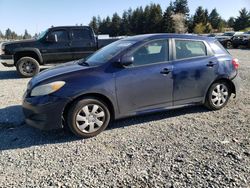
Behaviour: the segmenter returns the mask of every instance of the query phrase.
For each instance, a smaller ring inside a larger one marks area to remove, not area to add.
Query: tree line
[[[3,39],[14,40],[29,39],[33,37],[36,37],[39,35],[37,34],[36,34],[33,36],[32,35],[28,33],[27,29],[26,28],[23,35],[19,35],[15,32],[8,28],[9,29],[6,29],[5,33],[2,33],[0,30],[0,40],[1,38]]]
[[[199,34],[203,33],[220,32],[224,32],[226,28],[231,28],[236,31],[243,30],[248,27],[250,27],[250,11],[248,12],[246,8],[240,9],[238,18],[230,17],[228,21],[223,19],[215,8],[210,12],[206,9],[201,6],[198,7],[195,12],[194,15],[190,15],[190,13],[187,0],[176,0],[173,2],[171,2],[164,12],[160,5],[152,3],[143,8],[141,6],[133,10],[131,8],[123,12],[122,17],[117,13],[113,13],[112,17],[108,16],[102,19],[100,16],[94,16],[91,20],[89,24],[94,30],[98,34],[108,34],[111,36],[134,35],[136,34],[155,33],[186,33],[186,32]]]
[[[158,4],[151,3],[145,7],[140,6],[133,10],[131,8],[123,12],[121,16],[117,13],[115,13],[110,17],[102,18],[99,16],[94,16],[91,20],[89,24],[94,30],[96,34],[108,34],[111,36],[116,36],[131,35],[151,33],[186,33],[186,32],[198,34],[216,32],[224,32],[226,28],[231,28],[236,31],[243,30],[250,27],[250,12],[245,7],[239,11],[239,16],[235,18],[231,17],[227,20],[223,19],[215,8],[210,12],[201,6],[196,9],[194,15],[190,15],[190,12],[187,0],[175,0],[174,2],[170,2],[169,6],[163,11],[162,7]],[[32,37],[26,29],[23,35],[18,35],[13,31],[8,28],[3,34],[0,30],[0,38],[9,39],[28,39]],[[36,33],[33,37],[38,37]]]

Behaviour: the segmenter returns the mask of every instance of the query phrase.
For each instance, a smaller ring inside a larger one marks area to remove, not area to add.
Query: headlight
[[[65,85],[65,82],[63,81],[57,81],[55,82],[54,82],[47,84],[35,87],[31,92],[31,96],[40,96],[47,95],[53,93],[57,91]]]

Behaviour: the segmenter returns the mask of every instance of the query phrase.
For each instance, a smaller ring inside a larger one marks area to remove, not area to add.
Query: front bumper
[[[26,98],[23,101],[23,111],[25,118],[25,122],[29,125],[36,128],[43,130],[51,130],[63,128],[63,112],[66,105],[69,101],[69,99],[60,98],[51,96],[44,96],[40,97],[36,97]]]
[[[14,66],[14,60],[13,55],[0,55],[0,63],[7,67],[11,67]]]

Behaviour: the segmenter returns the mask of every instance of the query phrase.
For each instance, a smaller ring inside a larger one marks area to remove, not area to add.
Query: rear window
[[[72,37],[74,41],[81,40],[87,40],[92,39],[91,31],[89,29],[85,28],[83,29],[73,29],[72,32]]]
[[[211,43],[210,44],[210,45],[212,49],[215,54],[229,54],[229,52],[223,47],[219,41],[215,41]]]
[[[176,52],[176,59],[182,59],[198,57],[205,56],[207,55],[206,48],[205,44],[201,41],[183,40],[175,40]]]

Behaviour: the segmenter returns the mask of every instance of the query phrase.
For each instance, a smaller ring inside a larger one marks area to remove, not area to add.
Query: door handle
[[[209,67],[213,67],[218,63],[211,61],[205,66]]]
[[[160,73],[165,75],[170,73],[171,71],[172,73],[172,69],[170,68],[164,68]]]

